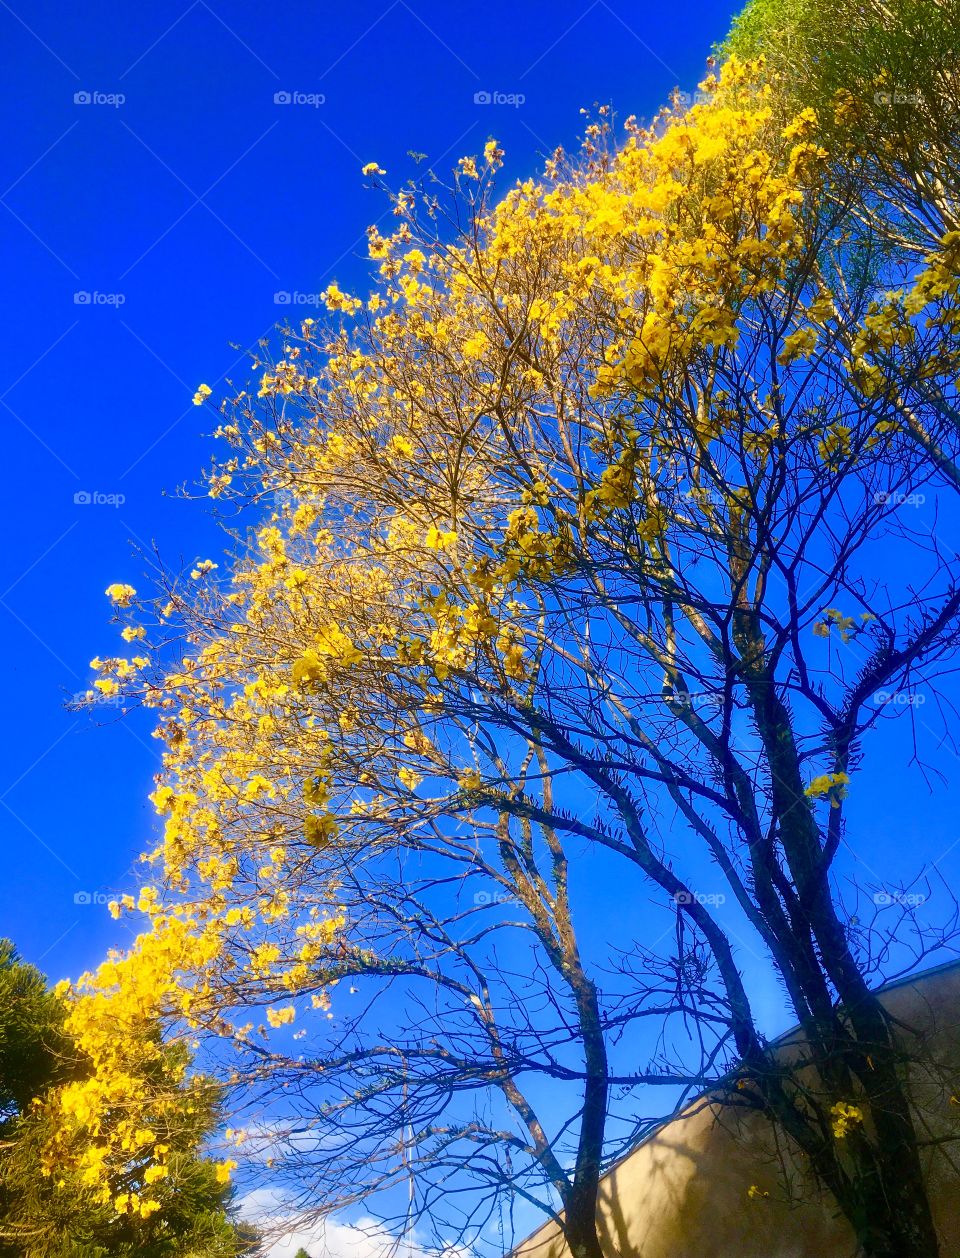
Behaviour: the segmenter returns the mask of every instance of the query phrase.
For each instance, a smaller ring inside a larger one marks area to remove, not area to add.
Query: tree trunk
[[[866,1192],[858,1193],[859,1200],[852,1202],[844,1212],[853,1225],[863,1258],[939,1258],[940,1251],[924,1188],[917,1190],[901,1185],[897,1186],[894,1193],[885,1192],[883,1184],[876,1183]]]
[[[839,1010],[831,1010],[829,1034],[810,1040],[812,1060],[827,1099],[856,1101],[866,1112],[873,1136],[852,1139],[842,1152],[819,1149],[816,1159],[827,1173],[821,1175],[856,1234],[863,1258],[939,1258],[939,1248],[923,1176],[910,1107],[898,1067],[898,1054],[884,1011],[862,974],[836,910],[829,883],[830,847],[825,848],[805,795],[800,758],[788,708],[767,665],[764,639],[758,617],[746,598],[745,587],[734,616],[734,636],[751,705],[769,765],[772,806],[777,822],[777,835],[794,886],[805,932],[819,954],[820,966],[812,974],[792,968],[789,946],[777,960],[789,985],[798,989],[808,1010],[822,1008],[823,980],[828,977],[840,1000]],[[731,560],[734,572],[743,558],[735,550]]]
[[[569,1224],[565,1230],[565,1238],[572,1258],[604,1258],[599,1239],[596,1223],[596,1212],[591,1223],[586,1218],[578,1217],[575,1224]],[[583,1211],[575,1210],[577,1216],[582,1216]]]

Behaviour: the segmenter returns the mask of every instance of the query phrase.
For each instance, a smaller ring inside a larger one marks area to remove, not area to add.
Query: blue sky
[[[733,12],[726,0],[700,0],[681,9],[645,2],[626,8],[603,0],[519,5],[499,0],[482,8],[400,0],[324,9],[304,2],[277,7],[266,21],[261,6],[188,0],[142,7],[100,2],[76,11],[47,2],[14,8],[0,0],[5,69],[0,88],[11,125],[4,148],[0,224],[9,275],[0,399],[11,474],[5,479],[6,544],[0,553],[0,624],[6,673],[0,812],[5,863],[0,928],[54,977],[78,973],[124,938],[105,901],[136,878],[136,855],[149,845],[154,819],[146,798],[158,762],[148,719],[134,716],[101,725],[65,710],[65,701],[89,684],[88,660],[116,647],[103,590],[113,580],[144,586],[144,563],[132,550],[156,545],[169,563],[215,553],[221,542],[205,503],[176,497],[210,457],[214,413],[190,405],[197,383],[244,377],[246,363],[231,343],[250,346],[332,280],[365,288],[364,229],[388,210],[384,196],[364,185],[360,164],[377,159],[396,186],[412,172],[409,149],[427,153],[442,173],[494,133],[508,151],[504,179],[527,176],[556,143],[576,144],[582,106],[610,100],[621,114],[652,115],[674,86],[692,90]],[[927,859],[951,880],[960,863],[948,784],[956,756],[937,744],[934,704],[917,711],[921,746],[949,775],[932,793],[906,764],[911,734],[905,723],[879,736],[850,820],[865,880],[908,878]],[[953,530],[944,514],[937,523],[942,544]],[[770,988],[770,1018],[776,1023],[781,1002]]]
[[[0,397],[10,472],[5,482],[6,544],[0,554],[0,623],[6,672],[0,812],[5,863],[0,928],[55,977],[80,972],[123,936],[105,909],[110,893],[130,885],[155,821],[145,799],[158,763],[147,717],[98,724],[65,710],[65,701],[89,684],[88,661],[117,643],[102,590],[115,579],[143,586],[145,565],[132,548],[157,546],[169,563],[215,552],[221,542],[205,503],[176,497],[210,457],[214,413],[190,405],[197,383],[245,377],[245,360],[230,344],[251,345],[335,278],[347,286],[365,287],[364,231],[388,209],[384,196],[365,186],[359,166],[375,158],[396,186],[412,172],[408,150],[426,152],[442,173],[494,133],[508,151],[504,179],[526,176],[557,143],[576,144],[582,106],[609,100],[621,114],[652,115],[674,86],[692,90],[733,12],[726,0],[699,0],[680,9],[644,2],[628,8],[602,0],[519,6],[499,0],[483,8],[397,0],[333,9],[295,2],[265,16],[260,6],[188,0],[142,7],[100,2],[75,12],[49,2],[15,8],[0,0],[5,70],[0,86],[10,126],[3,155],[0,225],[9,275]],[[932,794],[904,768],[911,735],[887,733],[866,766],[879,789],[859,792],[855,841],[874,881],[914,870],[913,857],[940,858],[953,844],[952,802],[944,784]],[[935,750],[933,705],[918,712],[921,742],[950,772],[954,753]],[[937,866],[949,874],[955,851]]]
[[[401,0],[331,6],[300,2],[278,6],[186,0],[140,6],[102,0],[84,5],[0,3],[5,69],[0,86],[8,126],[2,159],[0,225],[8,272],[0,393],[9,475],[5,479],[6,544],[0,555],[0,630],[7,675],[0,804],[5,870],[2,930],[55,977],[80,971],[120,937],[103,904],[74,902],[128,885],[153,823],[146,797],[157,762],[148,724],[135,718],[101,726],[65,711],[64,700],[89,685],[88,660],[115,648],[103,588],[114,579],[142,586],[144,565],[130,547],[156,545],[170,562],[209,553],[220,544],[204,504],[176,499],[176,486],[193,481],[210,454],[213,416],[190,405],[195,385],[246,371],[232,343],[249,346],[331,279],[364,286],[363,231],[387,209],[383,196],[364,186],[359,166],[376,158],[398,185],[413,170],[407,151],[424,151],[443,173],[494,133],[507,149],[506,178],[528,175],[557,143],[575,144],[582,106],[609,100],[623,114],[651,115],[673,87],[694,88],[712,44],[729,25],[727,0],[701,0],[683,7],[563,0],[550,6],[495,1],[481,7]],[[515,98],[514,103],[477,103],[477,93]],[[277,293],[297,294],[285,308]]]
[[[396,186],[414,170],[408,150],[424,151],[442,174],[494,134],[507,151],[505,180],[528,175],[557,143],[575,145],[583,106],[610,101],[622,115],[652,116],[673,87],[694,89],[713,41],[723,36],[734,7],[726,0],[675,4],[573,0],[538,5],[496,0],[481,7],[428,0],[382,0],[339,6],[188,0],[141,5],[97,0],[84,6],[0,0],[0,38],[6,63],[0,85],[8,125],[1,160],[0,226],[9,279],[2,319],[1,415],[8,454],[4,483],[5,544],[0,551],[0,631],[5,671],[0,833],[4,855],[0,930],[55,978],[83,970],[124,939],[105,902],[136,879],[136,855],[149,845],[155,821],[146,799],[158,761],[147,717],[98,724],[63,706],[89,683],[88,661],[117,643],[103,590],[113,580],[144,587],[144,562],[132,552],[155,544],[169,563],[216,553],[221,540],[204,503],[175,496],[209,461],[214,414],[190,405],[196,385],[245,377],[245,359],[231,344],[250,346],[335,278],[348,288],[365,288],[364,229],[387,213],[386,199],[364,185],[359,166],[376,159]],[[850,820],[862,878],[876,885],[908,877],[926,860],[955,885],[960,863],[949,783],[957,757],[940,747],[933,704],[917,711],[919,743],[948,775],[931,793],[907,764],[911,734],[905,722],[878,734]],[[769,1029],[783,1029],[782,1006],[775,984],[742,952]],[[950,546],[956,512],[938,522],[940,541]],[[647,911],[644,897],[620,907],[623,915]]]

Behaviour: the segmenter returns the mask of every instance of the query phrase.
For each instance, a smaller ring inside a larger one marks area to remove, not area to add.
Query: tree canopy
[[[648,127],[627,119],[622,143],[605,108],[589,121],[579,154],[554,153],[541,174],[497,194],[498,143],[459,161],[451,187],[431,173],[392,194],[397,230],[368,236],[378,284],[368,298],[327,287],[325,317],[289,327],[255,356],[256,383],[224,399],[219,433],[229,450],[208,481],[213,499],[242,512],[228,572],[211,560],[158,576],[159,597],[109,587],[129,654],[94,660],[96,693],[156,707],[166,757],[153,799],[164,825],[152,884],[115,907],[146,915],[137,943],[72,988],[68,1029],[98,1062],[96,1079],[58,1095],[61,1121],[90,1130],[129,1071],[125,1029],[152,1018],[228,1057],[224,1076],[238,1096],[258,1096],[268,1120],[234,1131],[238,1155],[278,1176],[307,1213],[363,1202],[403,1229],[431,1225],[436,1245],[507,1243],[518,1200],[559,1219],[576,1258],[597,1256],[596,1195],[601,1171],[662,1113],[700,1090],[765,1113],[835,1199],[867,1255],[937,1253],[900,1047],[871,986],[950,942],[953,930],[897,896],[851,912],[838,877],[858,775],[880,726],[912,710],[877,698],[934,686],[955,659],[960,601],[956,553],[902,510],[919,498],[955,511],[960,237],[948,159],[958,114],[921,110],[897,133],[876,124],[901,67],[866,62],[847,83],[823,53],[825,9],[751,7],[695,106],[666,108]],[[809,1046],[800,1066],[778,1061],[757,1018],[740,940],[778,977]],[[946,25],[912,53],[954,99],[957,60],[939,73]],[[785,13],[800,43],[758,56]],[[870,21],[915,23],[914,5],[874,5]],[[124,1154],[121,1134],[100,1144],[103,1174]]]

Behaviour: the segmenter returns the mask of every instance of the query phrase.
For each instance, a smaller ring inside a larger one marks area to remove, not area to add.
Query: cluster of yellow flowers
[[[960,370],[960,231],[951,230],[944,234],[937,249],[928,254],[909,288],[895,289],[872,303],[852,343],[851,374],[868,396],[889,391],[899,383],[896,372],[890,374],[895,350],[915,350],[906,358],[908,362],[929,360],[921,375],[949,378]],[[934,336],[931,344],[924,344],[924,336]]]
[[[55,1090],[45,1104],[56,1133],[44,1153],[45,1174],[59,1173],[68,1168],[76,1171],[95,1199],[112,1204],[117,1211],[148,1218],[162,1207],[156,1191],[169,1174],[170,1134],[189,1130],[204,1087],[201,1079],[184,1080],[184,1058],[168,1050],[156,1035],[161,1015],[186,1012],[201,995],[198,979],[217,952],[216,932],[198,933],[181,917],[168,917],[158,911],[155,892],[145,887],[137,907],[152,917],[152,930],[142,935],[129,955],[112,954],[94,975],[84,975],[75,985],[61,984],[57,992],[69,1000],[69,1013],[65,1026],[89,1066],[83,1077]],[[180,987],[177,979],[189,974],[188,986]],[[138,1191],[129,1191],[130,1183],[139,1183]]]
[[[71,1028],[96,1064],[96,1080],[58,1097],[64,1133],[88,1132],[85,1173],[105,1191],[123,1159],[148,1149],[151,1183],[164,1175],[154,1116],[162,1096],[138,1108],[125,1030],[154,1019],[245,1044],[261,1033],[281,1045],[302,1009],[328,1010],[338,948],[346,948],[351,924],[338,904],[338,856],[393,841],[405,826],[496,799],[497,781],[442,725],[449,695],[521,703],[557,645],[545,629],[549,615],[566,614],[561,583],[593,555],[593,595],[615,607],[601,583],[605,555],[668,586],[674,566],[670,530],[709,540],[745,533],[752,475],[791,434],[807,443],[817,475],[830,475],[854,450],[850,428],[835,418],[800,417],[788,435],[776,403],[835,342],[842,319],[822,277],[796,282],[800,259],[816,254],[826,158],[812,109],[784,119],[758,65],[730,61],[703,86],[711,98],[643,129],[631,121],[623,147],[605,145],[606,121],[590,125],[581,158],[552,157],[541,181],[523,180],[491,208],[481,198],[503,155],[494,140],[456,174],[478,192],[476,230],[445,243],[420,221],[414,190],[395,195],[396,232],[368,234],[380,287],[365,301],[331,284],[323,294],[330,326],[308,319],[287,332],[277,362],[256,361],[260,386],[236,395],[220,432],[232,454],[210,477],[211,495],[250,491],[277,506],[226,580],[209,559],[195,564],[189,594],[175,583],[156,614],[158,656],[132,587],[112,584],[107,593],[141,655],[94,661],[100,695],[131,694],[157,710],[165,763],[152,798],[164,828],[152,861],[158,885],[116,911],[140,910],[149,923],[126,956],[114,956],[72,990]],[[881,349],[904,345],[921,297],[952,321],[957,242],[930,260],[911,295],[873,310],[849,353],[849,370],[860,383]],[[767,367],[752,366],[745,401],[731,394],[736,354],[748,345],[769,347]],[[813,779],[806,795],[839,803],[849,778],[833,772]],[[265,1013],[262,1027],[231,1022],[235,992]],[[855,623],[831,609],[814,632],[851,634]],[[165,668],[162,640],[183,630],[185,657]],[[116,1209],[153,1209],[142,1192]],[[130,1117],[111,1118],[124,1095]]]
[[[328,310],[345,320],[366,319],[366,336],[338,333],[310,366],[318,328],[307,319],[278,362],[263,365],[258,399],[296,401],[327,416],[315,433],[251,424],[246,392],[236,402],[242,417],[220,431],[240,451],[211,481],[217,495],[252,468],[269,491],[293,491],[259,535],[257,553],[222,588],[208,559],[192,570],[212,633],[195,626],[193,649],[172,671],[156,674],[133,587],[116,583],[106,592],[143,654],[94,661],[100,695],[134,694],[158,709],[166,758],[153,801],[163,823],[158,886],[114,909],[146,913],[150,923],[126,956],[114,956],[72,989],[71,1029],[96,1066],[95,1078],[58,1096],[63,1133],[88,1132],[83,1173],[108,1193],[112,1168],[148,1149],[151,1182],[164,1175],[163,1144],[153,1138],[164,1097],[137,1109],[132,1032],[156,1018],[244,1040],[249,1028],[230,1024],[221,992],[242,979],[265,1007],[265,1030],[283,1033],[296,1016],[298,994],[326,1007],[322,963],[345,924],[336,907],[334,877],[318,888],[316,866],[333,844],[440,789],[459,797],[482,786],[422,732],[436,716],[437,686],[480,659],[507,690],[526,684],[536,667],[536,621],[516,590],[571,566],[583,534],[640,504],[639,538],[654,550],[665,523],[640,430],[619,420],[619,396],[649,396],[682,374],[691,356],[720,354],[737,344],[736,310],[747,299],[772,290],[804,241],[796,211],[821,162],[813,117],[802,118],[772,156],[776,131],[768,90],[754,91],[749,67],[732,64],[708,85],[716,100],[674,117],[657,133],[634,127],[621,150],[602,157],[589,130],[584,168],[517,185],[481,222],[482,250],[417,238],[415,198],[405,191],[394,199],[400,227],[389,239],[371,232],[370,251],[382,274],[382,290],[365,302],[331,284],[323,295]],[[519,454],[495,428],[471,438],[469,416],[491,411],[566,416],[558,399],[572,372],[597,384],[581,401],[593,417],[592,458],[540,466],[504,512],[504,470]],[[390,737],[374,716],[392,670],[404,670],[410,716]],[[348,520],[337,539],[317,522],[347,500],[362,505],[364,542],[351,545]],[[347,742],[363,731],[381,750],[359,765]],[[162,625],[190,615],[190,604],[176,594],[157,617]],[[117,1200],[117,1209],[150,1212],[152,1199],[140,1192]],[[503,151],[491,140],[482,155],[485,178],[500,166]],[[421,416],[436,409],[450,426],[425,433]],[[491,267],[499,274],[497,301],[487,300]],[[129,1118],[112,1120],[120,1096],[128,1098]],[[477,159],[466,159],[459,174],[477,178]],[[193,399],[200,406],[212,392],[203,384]],[[795,337],[790,354],[814,348]]]
[[[864,631],[877,618],[874,614],[866,612],[860,614],[857,618],[844,615],[836,608],[829,608],[814,622],[813,632],[817,637],[829,638],[832,630],[836,629],[842,642],[846,644],[858,634]]]
[[[825,799],[829,800],[831,807],[838,807],[846,796],[850,778],[845,772],[820,774],[812,780],[805,789],[805,795],[812,799]]]
[[[838,1102],[832,1106],[830,1112],[832,1116],[832,1129],[835,1139],[844,1139],[853,1128],[862,1124],[864,1119],[863,1111],[857,1106],[844,1102]]]

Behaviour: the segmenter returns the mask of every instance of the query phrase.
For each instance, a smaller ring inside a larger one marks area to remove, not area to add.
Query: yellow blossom
[[[107,596],[114,605],[121,608],[128,607],[136,594],[136,590],[128,584],[114,583],[107,587],[105,592]]]

